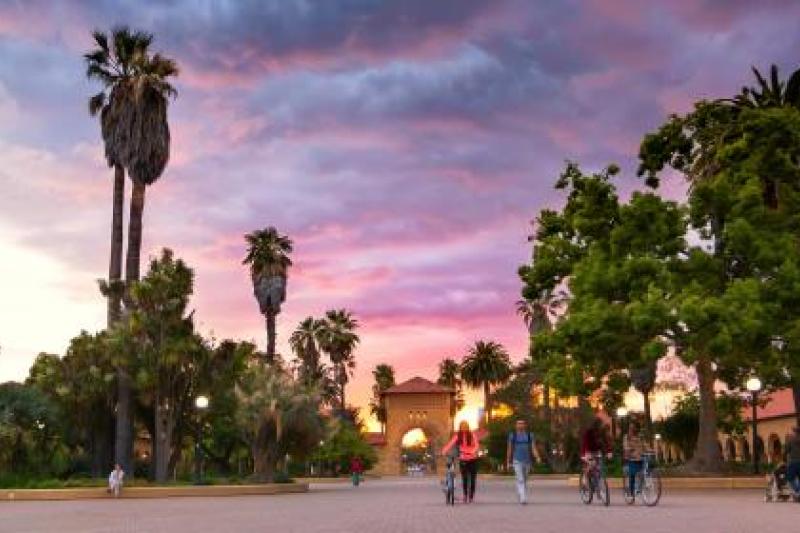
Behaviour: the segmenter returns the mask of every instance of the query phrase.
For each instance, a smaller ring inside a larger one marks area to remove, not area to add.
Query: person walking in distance
[[[794,492],[794,497],[795,501],[800,501],[800,425],[794,428],[793,435],[786,440],[786,452],[787,478]]]
[[[442,455],[446,455],[454,446],[458,447],[462,485],[464,497],[464,503],[471,503],[474,499],[477,477],[477,468],[479,444],[474,432],[470,430],[468,422],[462,421],[459,425],[459,429],[442,449]]]
[[[533,433],[528,429],[527,422],[522,419],[518,419],[515,424],[515,428],[509,433],[508,438],[506,459],[507,465],[513,469],[515,476],[517,494],[519,503],[523,505],[527,504],[528,500],[527,491],[527,479],[533,463],[535,452],[535,442]]]
[[[108,479],[108,485],[109,483],[108,491],[114,495],[114,497],[120,497],[122,487],[125,473],[119,464],[115,464],[114,468],[111,472]]]
[[[359,486],[362,474],[364,469],[363,464],[360,457],[354,456],[351,460],[351,469],[352,483],[355,487]]]

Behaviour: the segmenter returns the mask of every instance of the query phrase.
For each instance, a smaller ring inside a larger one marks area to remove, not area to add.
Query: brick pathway
[[[534,481],[531,505],[521,506],[515,503],[512,482],[496,479],[479,481],[478,497],[473,505],[447,508],[435,479],[426,478],[410,480],[371,480],[356,489],[346,484],[314,484],[311,494],[264,497],[186,498],[151,500],[91,500],[67,502],[0,502],[0,532],[72,533],[119,532],[214,532],[231,533],[262,532],[297,533],[330,532],[383,533],[428,532],[501,532],[518,533],[524,531],[570,533],[586,532],[689,533],[752,533],[794,531],[800,522],[800,503],[764,504],[761,492],[752,490],[676,491],[667,494],[658,508],[628,507],[622,502],[620,491],[612,491],[612,507],[582,506],[574,489],[566,487],[564,481]]]

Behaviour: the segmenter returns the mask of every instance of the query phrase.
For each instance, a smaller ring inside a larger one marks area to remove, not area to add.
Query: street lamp
[[[203,433],[202,412],[209,406],[209,400],[207,396],[201,395],[196,397],[195,402],[195,406],[197,410],[197,428],[195,448],[195,484],[199,485],[203,483],[202,468],[203,453],[201,444]]]
[[[755,474],[759,474],[759,452],[757,438],[757,401],[758,395],[762,387],[762,382],[758,377],[754,376],[747,380],[746,385],[747,390],[751,393],[752,407],[752,431],[753,469]]]

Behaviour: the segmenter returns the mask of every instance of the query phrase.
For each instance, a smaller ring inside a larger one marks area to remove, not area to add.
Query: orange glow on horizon
[[[415,447],[419,447],[424,446],[428,443],[428,438],[422,429],[417,428],[409,431],[404,435],[401,441],[401,445],[406,448]]]

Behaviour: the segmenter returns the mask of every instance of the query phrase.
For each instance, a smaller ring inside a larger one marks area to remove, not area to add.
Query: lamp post
[[[195,406],[197,409],[197,429],[195,447],[195,484],[199,485],[203,483],[202,474],[202,446],[201,446],[203,431],[203,425],[202,412],[209,406],[209,400],[207,396],[201,395],[195,398]]]
[[[762,382],[757,376],[752,376],[746,383],[747,390],[751,393],[752,411],[752,442],[753,470],[755,474],[759,474],[759,456],[757,428],[757,400],[759,392],[762,387]]]

